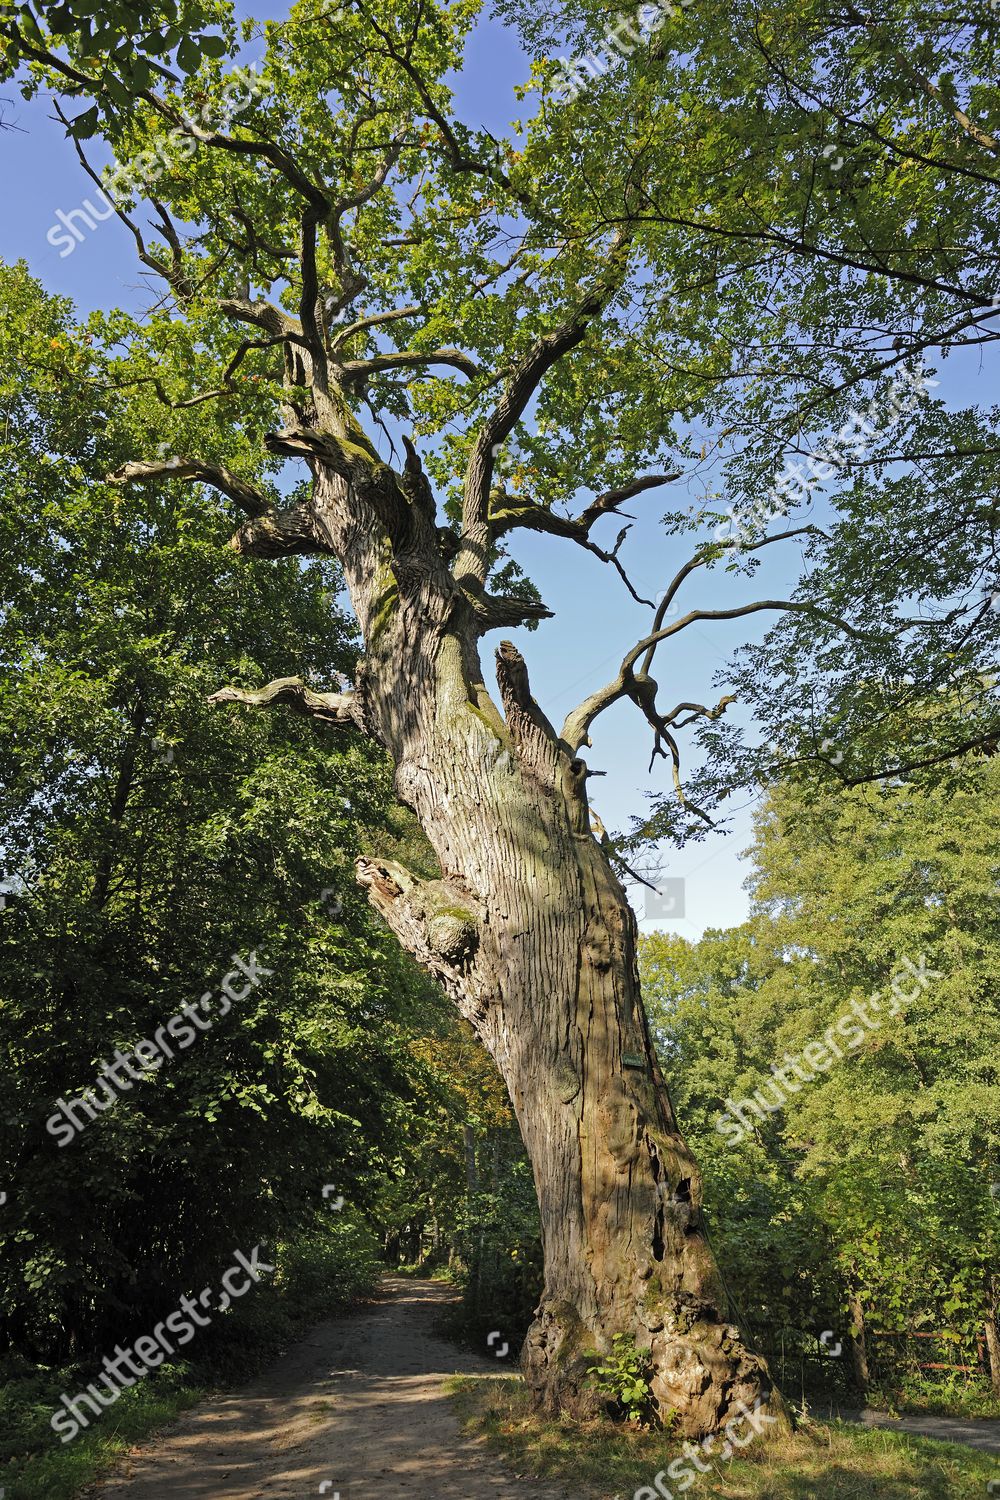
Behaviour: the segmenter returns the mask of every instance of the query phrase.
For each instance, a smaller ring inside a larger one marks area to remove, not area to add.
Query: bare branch
[[[184,300],[190,290],[184,277],[178,273],[178,263],[175,255],[170,265],[163,262],[148,249],[142,233],[136,224],[115,201],[100,176],[92,167],[79,140],[72,137],[77,158],[86,173],[96,185],[119,219],[131,232],[135,241],[138,259],[157,276],[162,277],[180,301]],[[71,134],[71,125],[57,100],[54,105],[56,116],[65,127],[67,134]]]
[[[598,496],[576,519],[576,524],[588,531],[600,516],[615,511],[620,504],[647,490],[673,481],[681,477],[682,470],[669,473],[640,476],[619,488],[610,490]]]
[[[107,476],[106,482],[119,487],[138,482],[157,482],[173,479],[206,482],[233,500],[253,519],[274,512],[274,506],[260,491],[225,468],[188,457],[173,457],[165,460],[128,462]]]
[[[714,709],[688,701],[682,701],[668,714],[664,715],[661,722],[665,725],[673,725],[677,728],[685,727],[701,716],[713,721],[718,720],[723,715],[730,704],[736,701],[735,695],[727,695],[722,698]],[[686,710],[690,711],[687,719],[678,719],[678,715]]]
[[[659,631],[674,599],[685,581],[698,567],[705,566],[712,556],[711,552],[698,551],[678,570],[668,587],[661,596],[653,622],[653,632]],[[741,551],[753,552],[782,541],[802,535],[814,535],[826,538],[827,534],[821,528],[810,524],[777,533],[741,547]],[[655,645],[648,650],[642,669],[648,673],[655,649]]]
[[[471,358],[458,349],[447,347],[424,352],[418,351],[405,351],[376,354],[364,359],[344,362],[340,367],[345,376],[358,378],[383,371],[398,369],[420,368],[429,364],[440,364],[450,366],[472,378],[479,374],[479,368]]]
[[[364,714],[361,700],[355,692],[337,693],[316,691],[308,687],[301,678],[293,677],[275,680],[258,690],[249,690],[228,686],[211,695],[208,701],[215,704],[234,702],[254,707],[288,706],[299,714],[338,728],[356,728],[367,734],[372,732]]]
[[[802,601],[764,600],[726,610],[694,610],[664,629],[656,630],[633,647],[626,656],[615,679],[590,695],[566,717],[562,731],[562,738],[573,752],[588,741],[588,731],[594,719],[607,708],[624,697],[630,697],[647,715],[654,714],[657,685],[647,674],[645,662],[642,671],[635,670],[639,658],[660,643],[698,621],[735,619],[763,611],[781,611],[806,614],[836,626],[854,639],[865,640],[865,634],[841,619]]]
[[[673,785],[680,804],[700,819],[710,827],[716,826],[707,813],[687,798],[684,792],[680,772],[681,765],[679,748],[673,736],[666,728],[659,726],[657,730],[657,736],[650,762],[650,770],[658,754],[665,758],[665,753],[660,746],[660,738],[666,742],[670,751],[670,755]]]

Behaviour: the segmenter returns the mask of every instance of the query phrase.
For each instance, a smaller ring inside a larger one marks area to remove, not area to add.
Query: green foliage
[[[515,1358],[522,1344],[541,1296],[544,1281],[538,1209],[530,1166],[514,1129],[510,1126],[502,1139],[503,1159],[498,1164],[495,1190],[467,1195],[452,1229],[454,1252],[461,1270],[462,1302],[455,1329],[473,1347],[485,1350],[490,1332],[499,1330]]]
[[[383,1236],[385,1260],[392,1266],[398,1259],[418,1274],[445,1274],[461,1287],[461,1301],[445,1320],[451,1334],[478,1350],[494,1352],[488,1335],[499,1332],[513,1359],[532,1320],[542,1289],[542,1259],[537,1201],[531,1171],[502,1081],[489,1057],[468,1026],[442,1005],[438,1013],[424,1012],[425,1035],[411,1041],[418,1085],[406,1133],[399,1138],[391,1175],[383,1185],[371,1213]]]
[[[326,741],[288,714],[212,708],[208,695],[229,681],[258,681],[291,670],[322,681],[353,666],[354,642],[335,601],[340,578],[331,564],[246,564],[223,545],[232,521],[220,503],[181,485],[157,491],[154,503],[103,484],[148,418],[119,395],[113,421],[105,413],[106,366],[71,323],[68,311],[17,269],[0,271],[0,475],[6,500],[0,514],[0,817],[5,894],[0,917],[0,1035],[6,1105],[0,1127],[7,1199],[0,1231],[0,1343],[44,1364],[101,1351],[148,1326],[184,1287],[211,1282],[237,1246],[273,1241],[312,1221],[326,1185],[361,1205],[380,1187],[411,1090],[407,1032],[429,989],[375,923],[352,878],[362,830],[375,831],[390,800],[386,766],[365,745]],[[272,974],[158,1069],[144,1074],[66,1145],[45,1128],[60,1098],[73,1099],[96,1086],[100,1068],[209,992],[216,997],[234,956],[255,953]],[[80,366],[77,384],[54,385],[48,363],[70,350]]]
[[[1000,1022],[993,978],[1000,953],[996,895],[1000,873],[993,831],[1000,813],[1000,772],[992,760],[969,777],[964,791],[886,788],[815,801],[789,784],[775,789],[759,819],[751,919],[731,932],[708,932],[696,946],[657,933],[643,940],[642,963],[652,1020],[681,1119],[704,1168],[707,1212],[727,1277],[761,1337],[776,1326],[800,1328],[814,1341],[820,1330],[848,1330],[851,1298],[861,1299],[874,1377],[896,1387],[917,1377],[918,1342],[889,1336],[943,1331],[943,1352],[922,1355],[946,1364],[975,1363],[985,1320],[996,1315],[1000,1217],[990,1190],[1000,1159]],[[773,1105],[772,1070],[823,1038],[854,1003],[878,1024],[857,1027],[858,1043],[807,1082],[788,1072],[783,1108],[743,1113],[751,1128],[739,1141],[718,1122],[758,1089]],[[937,976],[920,985],[903,965],[923,957]],[[890,1001],[879,1011],[864,1006],[874,992]]]
[[[648,1351],[638,1349],[632,1334],[617,1334],[612,1338],[610,1352],[590,1354],[589,1382],[608,1402],[614,1414],[635,1425],[649,1425],[652,1419],[652,1394],[650,1382],[650,1359]]]
[[[26,94],[38,84],[38,62],[48,51],[58,59],[63,90],[70,95],[89,94],[96,100],[91,109],[77,117],[74,133],[79,137],[92,136],[102,116],[107,125],[119,125],[147,90],[184,74],[196,73],[204,59],[218,59],[230,51],[234,36],[231,6],[224,0],[105,0],[98,7],[93,0],[44,0],[31,4],[14,0],[0,8],[0,81],[22,72]],[[202,28],[221,26],[223,35]]]

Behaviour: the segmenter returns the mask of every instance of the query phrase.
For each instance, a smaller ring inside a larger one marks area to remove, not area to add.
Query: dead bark
[[[1000,1331],[1000,1306],[997,1299],[998,1283],[997,1278],[989,1277],[987,1284],[987,1315],[984,1321],[984,1328],[992,1387],[995,1393],[1000,1397]]]

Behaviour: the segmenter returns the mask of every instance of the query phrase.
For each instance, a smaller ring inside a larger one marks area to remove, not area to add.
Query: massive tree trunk
[[[406,524],[384,506],[359,526],[359,487],[321,466],[317,472],[314,519],[341,560],[367,648],[354,695],[313,695],[308,709],[331,721],[351,720],[376,737],[393,757],[397,795],[415,812],[440,862],[441,879],[425,882],[389,860],[359,860],[358,877],[404,947],[440,980],[493,1057],[509,1091],[532,1164],[544,1239],[545,1289],[524,1353],[524,1375],[547,1410],[591,1411],[599,1400],[587,1380],[587,1354],[627,1331],[650,1353],[653,1390],[660,1413],[676,1410],[681,1432],[705,1434],[771,1393],[766,1371],[727,1316],[724,1291],[704,1235],[699,1172],[677,1128],[642,1007],[637,973],[635,916],[588,819],[587,765],[553,729],[531,698],[523,658],[506,642],[496,654],[502,713],[484,688],[478,650],[487,602],[459,586],[439,552],[421,477],[409,474]],[[254,539],[252,522],[238,545]]]

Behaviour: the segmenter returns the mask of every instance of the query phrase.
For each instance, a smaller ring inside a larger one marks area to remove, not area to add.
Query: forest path
[[[490,1375],[505,1364],[464,1351],[434,1335],[433,1321],[454,1292],[438,1282],[386,1278],[380,1301],[352,1315],[318,1325],[255,1383],[239,1391],[202,1402],[130,1459],[124,1471],[95,1489],[95,1500],[270,1500],[325,1495],[328,1500],[490,1500],[556,1500],[563,1492],[511,1475],[487,1452],[484,1442],[466,1437],[443,1387],[452,1374]]]

